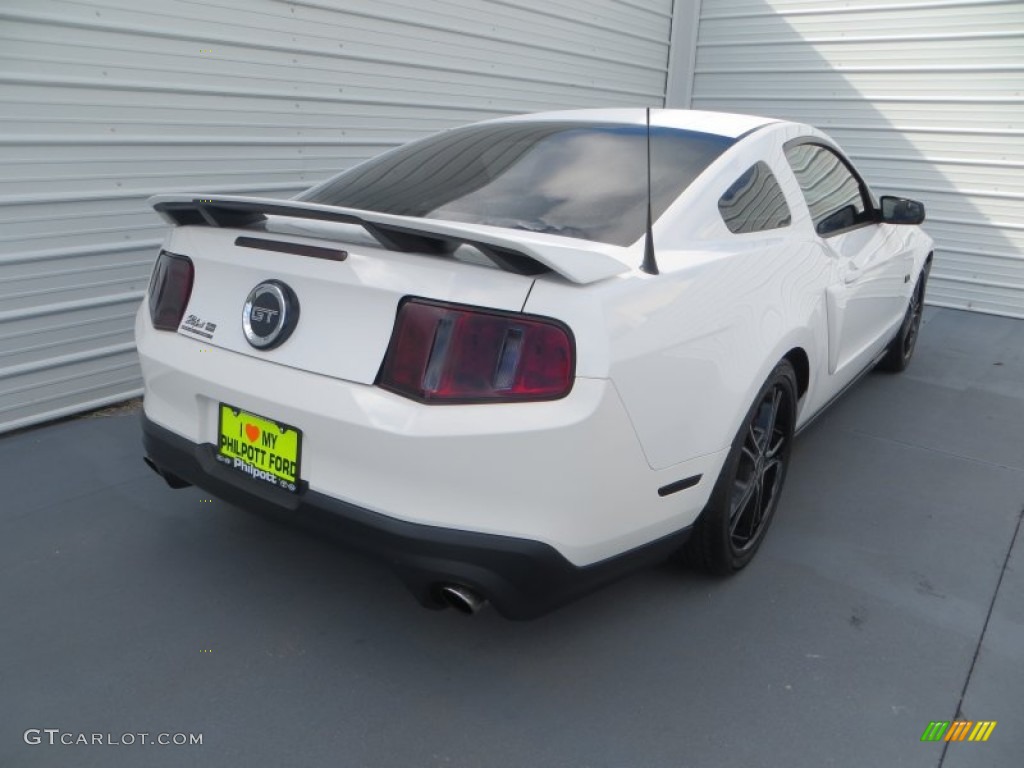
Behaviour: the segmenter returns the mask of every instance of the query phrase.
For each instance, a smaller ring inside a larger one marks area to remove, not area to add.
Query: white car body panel
[[[743,137],[689,186],[653,226],[660,275],[642,273],[643,239],[627,248],[494,227],[358,212],[360,216],[521,249],[555,271],[536,278],[504,273],[495,268],[379,249],[349,225],[271,221],[268,230],[297,234],[306,242],[349,251],[342,264],[235,247],[238,230],[177,226],[165,248],[194,258],[197,280],[187,312],[218,325],[212,340],[154,331],[144,302],[135,327],[146,387],[145,414],[152,421],[194,442],[216,441],[218,401],[303,429],[302,475],[313,489],[395,518],[444,527],[528,538],[549,544],[578,566],[593,564],[693,524],[708,499],[743,417],[768,374],[786,354],[799,348],[809,361],[807,385],[799,404],[797,423],[802,426],[876,358],[898,329],[915,282],[932,248],[931,240],[917,227],[876,224],[823,240],[815,234],[802,193],[782,151],[784,143],[800,135],[828,139],[811,127],[740,115],[655,110],[651,123]],[[552,402],[431,406],[373,387],[403,295],[543,315],[567,323],[576,337],[576,382],[568,397]],[[716,203],[730,184],[759,159],[769,164],[788,202],[793,222],[783,229],[736,236],[723,223]],[[278,349],[261,353],[246,343],[239,322],[242,304],[252,287],[265,278],[283,278],[301,298],[301,321],[293,337]],[[587,110],[528,116],[529,120],[587,120],[643,124],[643,110]],[[675,480],[700,475],[697,485],[664,497],[657,490]]]
[[[844,371],[857,372],[878,348],[877,342],[880,337],[887,338],[893,328],[902,320],[906,305],[907,281],[904,276],[915,274],[912,242],[908,228],[882,224],[829,238],[825,243],[826,254],[838,262],[840,279],[829,286],[827,294],[830,322],[828,373],[845,379]]]

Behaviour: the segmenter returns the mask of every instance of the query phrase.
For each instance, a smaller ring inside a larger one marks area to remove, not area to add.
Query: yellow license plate
[[[265,418],[222,403],[219,414],[219,431],[218,460],[257,480],[294,492],[298,490],[301,449],[301,432],[297,429],[273,420]]]

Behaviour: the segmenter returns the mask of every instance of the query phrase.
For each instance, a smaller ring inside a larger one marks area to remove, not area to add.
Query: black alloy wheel
[[[748,565],[762,542],[778,506],[790,459],[797,409],[797,388],[795,371],[787,359],[779,363],[763,386],[745,418],[706,507],[695,525],[694,532],[683,551],[684,559],[710,572],[726,576]]]
[[[902,357],[907,361],[911,358],[918,337],[923,311],[923,296],[924,284],[920,279],[911,297],[906,319],[907,329],[903,337],[901,352]]]
[[[792,437],[792,405],[785,383],[780,380],[766,393],[756,409],[743,442],[730,496],[729,529],[730,542],[736,554],[741,554],[757,544],[764,531],[771,512],[777,503],[789,454],[789,444]]]

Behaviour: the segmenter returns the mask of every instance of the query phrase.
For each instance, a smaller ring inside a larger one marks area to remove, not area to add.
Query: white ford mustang
[[[423,605],[473,611],[488,600],[511,619],[536,616],[641,564],[678,551],[717,574],[738,571],[755,555],[779,503],[794,433],[863,372],[875,366],[902,371],[913,353],[932,250],[920,202],[874,195],[834,142],[812,127],[758,117],[689,111],[633,109],[559,112],[500,119],[452,130],[400,147],[335,176],[292,200],[160,195],[151,203],[172,225],[135,326],[145,385],[143,426],[146,461],[174,487],[194,484],[225,500],[327,529],[389,562]]]

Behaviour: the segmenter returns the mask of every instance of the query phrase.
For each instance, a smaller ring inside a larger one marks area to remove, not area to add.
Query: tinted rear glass
[[[563,122],[514,123],[471,126],[452,130],[398,148],[336,176],[300,195],[299,200],[387,213],[507,227],[579,238],[626,246],[641,238],[646,224],[646,173],[647,151],[645,126]],[[734,142],[732,138],[668,128],[651,128],[652,212],[656,219],[705,168]]]

